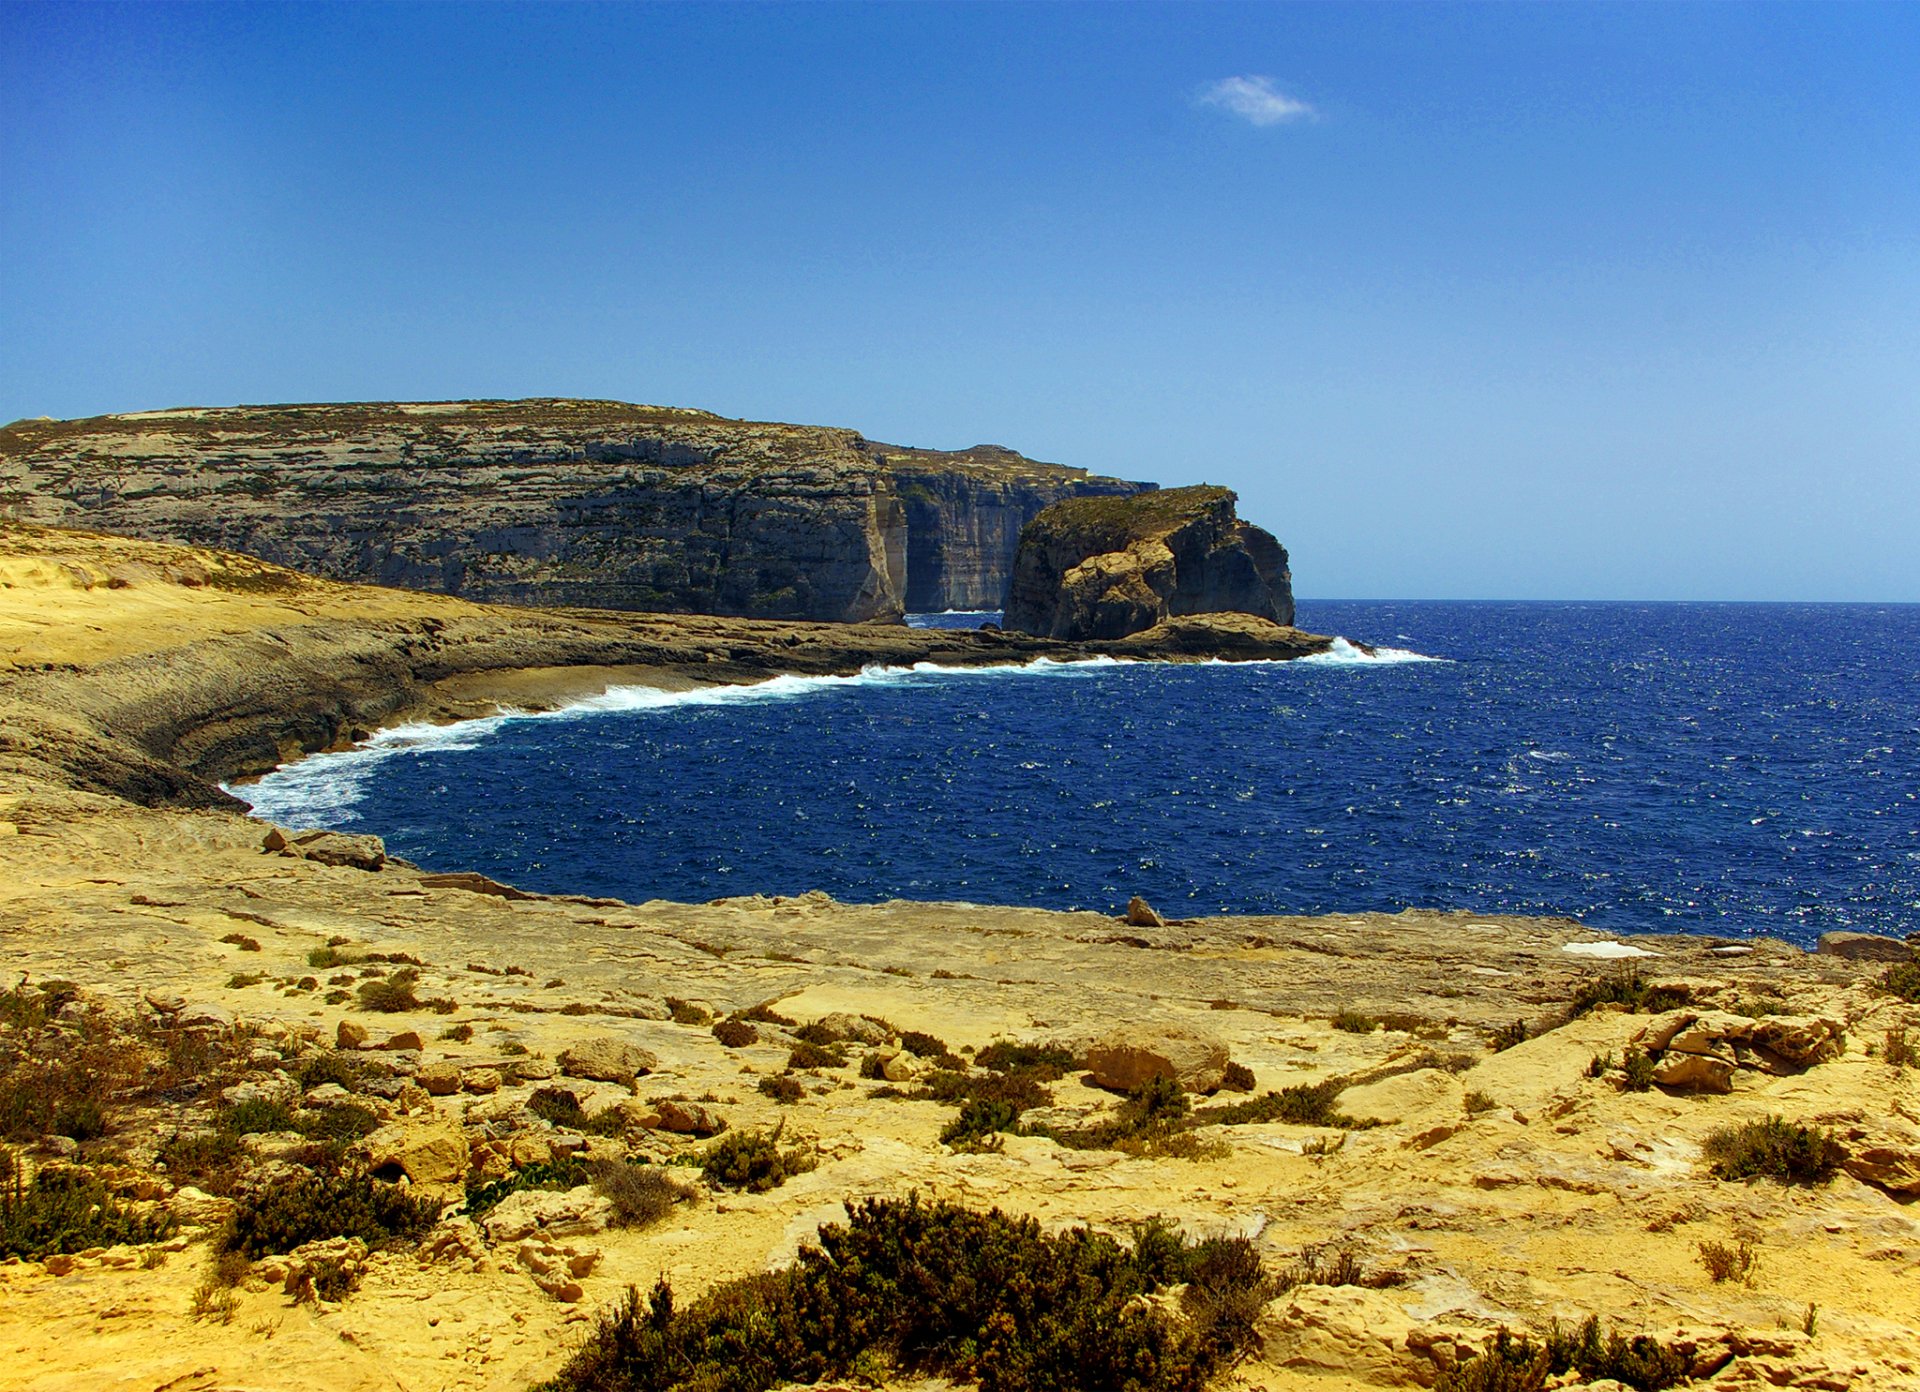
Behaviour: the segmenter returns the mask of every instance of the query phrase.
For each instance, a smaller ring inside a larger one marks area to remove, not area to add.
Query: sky
[[[704,407],[728,416],[849,426],[888,442],[950,449],[985,442],[1131,479],[1223,483],[1292,550],[1296,591],[1305,597],[1920,600],[1920,5],[470,5],[0,3],[0,420],[243,402],[573,396]]]

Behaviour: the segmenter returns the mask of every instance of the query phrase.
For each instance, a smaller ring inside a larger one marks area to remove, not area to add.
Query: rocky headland
[[[1271,534],[1236,517],[1236,495],[1226,487],[1196,486],[1121,497],[1068,499],[1048,506],[1029,523],[1020,538],[1003,619],[1007,628],[1064,640],[1114,639],[1194,614],[1237,612],[1285,625],[1293,622],[1294,608],[1287,553]]]
[[[187,408],[73,420],[25,420],[0,428],[0,517],[239,551],[321,577],[432,591],[488,602],[831,621],[895,618],[905,611],[1000,607],[1021,527],[1049,503],[1075,496],[1129,495],[1152,487],[1029,459],[994,445],[949,452],[875,444],[853,430],[734,420],[695,410],[558,399]]]
[[[0,1380],[22,1389],[522,1389],[609,1348],[602,1316],[661,1279],[736,1352],[763,1350],[746,1318],[797,1298],[793,1263],[873,1197],[1037,1220],[1003,1255],[1086,1225],[1113,1237],[1129,1271],[1161,1273],[1065,1347],[1090,1358],[1123,1332],[1154,1374],[1203,1368],[1216,1385],[1273,1392],[1564,1385],[1901,1390],[1920,1386],[1920,1075],[1912,951],[1888,939],[1836,940],[1818,955],[1779,942],[1655,935],[1617,942],[1572,922],[1446,912],[1173,919],[1142,903],[1108,914],[744,894],[698,906],[533,895],[469,874],[427,872],[390,858],[376,840],[249,820],[213,784],[395,720],[560,702],[621,682],[694,683],[881,660],[1002,661],[1071,650],[1033,637],[492,608],[458,599],[299,577],[246,557],[26,527],[0,529],[0,935],[12,976],[0,994]],[[876,1338],[822,1384],[932,1389],[964,1375]],[[1593,1317],[1596,1341],[1567,1374],[1489,1353],[1503,1330],[1543,1340]],[[1171,620],[1139,654],[1286,635],[1268,619]],[[1003,1357],[1034,1356],[1027,1313],[981,1327]],[[958,1289],[892,1301],[960,1318]]]

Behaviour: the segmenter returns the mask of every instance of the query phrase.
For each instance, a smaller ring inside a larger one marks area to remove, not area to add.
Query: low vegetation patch
[[[848,1059],[845,1053],[837,1047],[801,1039],[791,1049],[787,1063],[789,1069],[839,1068],[847,1066]]]
[[[812,1154],[798,1147],[783,1149],[779,1145],[780,1132],[777,1127],[773,1132],[734,1132],[722,1137],[700,1156],[699,1167],[709,1182],[719,1187],[743,1189],[749,1192],[764,1192],[779,1186],[791,1177],[815,1169],[817,1162]]]
[[[469,1217],[479,1218],[511,1195],[524,1190],[567,1191],[589,1181],[588,1170],[579,1162],[569,1158],[553,1162],[538,1162],[516,1169],[503,1178],[479,1184],[469,1184],[464,1212]]]
[[[662,1220],[676,1204],[690,1201],[696,1197],[696,1189],[677,1180],[658,1167],[630,1160],[601,1160],[586,1162],[586,1175],[596,1192],[612,1203],[616,1227],[643,1228]]]
[[[1629,968],[1587,981],[1577,989],[1569,1004],[1570,1014],[1576,1018],[1603,1004],[1618,1004],[1631,1013],[1657,1014],[1683,1007],[1690,1003],[1690,994],[1686,987],[1676,984],[1656,985],[1636,968]]]
[[[1379,1020],[1362,1012],[1351,1009],[1343,1009],[1332,1017],[1330,1022],[1333,1028],[1340,1031],[1357,1034],[1370,1034],[1379,1028]]]
[[[1908,1031],[1904,1028],[1892,1028],[1885,1031],[1883,1057],[1887,1063],[1895,1067],[1920,1067],[1920,1047],[1916,1047],[1909,1039]]]
[[[1524,1020],[1516,1019],[1508,1024],[1496,1027],[1488,1036],[1488,1046],[1492,1051],[1501,1052],[1526,1042],[1532,1036],[1528,1025]]]
[[[587,1134],[614,1136],[622,1135],[626,1128],[625,1118],[616,1106],[591,1115],[585,1112],[578,1096],[570,1090],[562,1087],[540,1087],[530,1096],[526,1105],[534,1115],[555,1125]]]
[[[241,933],[235,932],[224,935],[220,940],[222,943],[232,945],[242,951],[261,952],[262,947],[258,940]]]
[[[1920,1003],[1920,962],[1909,962],[1892,965],[1880,979],[1879,985],[1889,993],[1909,1002]]]
[[[1734,1281],[1750,1284],[1756,1274],[1759,1257],[1758,1249],[1749,1242],[1744,1240],[1731,1244],[1704,1240],[1697,1245],[1699,1258],[1714,1283]]]
[[[381,1013],[396,1013],[421,1009],[423,1005],[416,993],[419,976],[418,970],[407,966],[383,978],[362,981],[355,990],[360,1009]]]
[[[664,1001],[674,1022],[687,1025],[704,1026],[710,1024],[713,1017],[709,1011],[698,1005],[681,999],[668,997]]]
[[[100,1178],[83,1168],[62,1166],[41,1168],[29,1181],[15,1155],[0,1149],[0,1257],[35,1259],[54,1254],[78,1252],[94,1247],[159,1241],[170,1235],[175,1225],[166,1214],[143,1214],[115,1199]]]
[[[774,1011],[768,1003],[761,1003],[749,1008],[736,1012],[733,1018],[752,1023],[762,1023],[784,1028],[794,1028],[796,1021]]]
[[[1299,1125],[1359,1128],[1365,1124],[1334,1109],[1334,1102],[1348,1084],[1339,1078],[1317,1084],[1292,1086],[1240,1102],[1207,1106],[1196,1110],[1194,1117],[1199,1124],[1236,1125],[1280,1122]]]
[[[711,1033],[724,1048],[741,1048],[758,1043],[759,1034],[754,1025],[743,1020],[730,1018],[714,1023]]]
[[[1002,1040],[993,1042],[977,1052],[974,1063],[993,1072],[1026,1074],[1044,1082],[1056,1081],[1080,1065],[1071,1049],[1056,1043],[1020,1043]]]
[[[1162,1225],[1128,1249],[1112,1237],[1082,1229],[1049,1236],[1032,1220],[915,1199],[855,1204],[846,1225],[828,1225],[789,1269],[729,1282],[682,1311],[663,1281],[644,1302],[631,1290],[547,1387],[550,1392],[663,1392],[674,1387],[756,1392],[778,1385],[846,1378],[884,1380],[896,1371],[975,1383],[985,1392],[1126,1388],[1138,1392],[1199,1392],[1210,1373],[1252,1340],[1252,1322],[1271,1287],[1250,1244],[1230,1239],[1190,1245]],[[1140,1297],[1184,1283],[1185,1320]]]
[[[797,1080],[787,1076],[762,1077],[757,1085],[757,1091],[783,1105],[790,1105],[799,1101],[805,1094],[805,1089]]]
[[[357,1172],[338,1174],[306,1174],[272,1183],[241,1198],[217,1242],[220,1252],[237,1252],[252,1260],[269,1254],[289,1252],[306,1242],[339,1237],[358,1237],[374,1248],[419,1234],[438,1220],[439,1205]]]
[[[1833,1133],[1772,1116],[1761,1121],[1720,1128],[1708,1134],[1702,1145],[1712,1175],[1723,1180],[1770,1178],[1786,1183],[1822,1184],[1832,1179],[1845,1159],[1845,1150]]]
[[[1568,1330],[1556,1322],[1542,1343],[1501,1330],[1482,1352],[1441,1373],[1435,1385],[1436,1392],[1539,1392],[1551,1380],[1573,1373],[1583,1382],[1610,1378],[1642,1392],[1659,1392],[1689,1380],[1692,1363],[1685,1355],[1647,1335],[1626,1336],[1613,1329],[1603,1334],[1597,1317],[1592,1317]]]

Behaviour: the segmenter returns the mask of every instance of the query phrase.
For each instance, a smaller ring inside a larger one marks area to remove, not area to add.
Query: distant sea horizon
[[[1696,932],[1738,941],[1771,934],[1810,947],[1821,932],[1842,929],[1905,935],[1920,914],[1920,604],[1867,602],[1576,600],[1298,600],[1298,625],[1347,639],[1326,656],[1279,664],[1050,663],[986,671],[888,670],[683,694],[629,688],[554,714],[387,732],[359,750],[311,758],[236,791],[272,819],[378,833],[396,853],[435,869],[475,869],[533,890],[687,900],[820,889],[850,902],[902,898],[1118,911],[1136,893],[1171,916],[1392,911],[1408,907],[1567,916],[1605,933]],[[915,623],[965,628],[994,617],[990,611],[913,617]]]

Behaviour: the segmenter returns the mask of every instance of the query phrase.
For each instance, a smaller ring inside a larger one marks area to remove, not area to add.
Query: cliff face
[[[390,403],[174,410],[68,421],[22,421],[0,430],[0,512],[26,520],[233,549],[313,573],[507,603],[846,621],[896,617],[906,608],[999,604],[1020,525],[1049,501],[1091,488],[1139,488],[992,449],[951,454],[875,447],[851,430],[728,420],[705,412],[591,401],[539,400],[514,402]]]
[[[1039,464],[1000,446],[979,446],[967,451],[937,452],[877,445],[873,448],[891,472],[907,520],[907,609],[917,612],[1000,609],[1006,600],[1020,535],[1025,526],[1047,506],[1070,497],[1125,496],[1152,490],[1155,486],[1089,475],[1083,470]]]
[[[1224,612],[1244,613],[1287,626],[1295,617],[1285,550],[1270,533],[1237,519],[1232,490],[1201,485],[1126,497],[1069,500],[1048,507],[1029,524],[1021,538],[1004,620],[1007,628],[1068,640],[1113,639],[1150,629],[1178,616]]]

